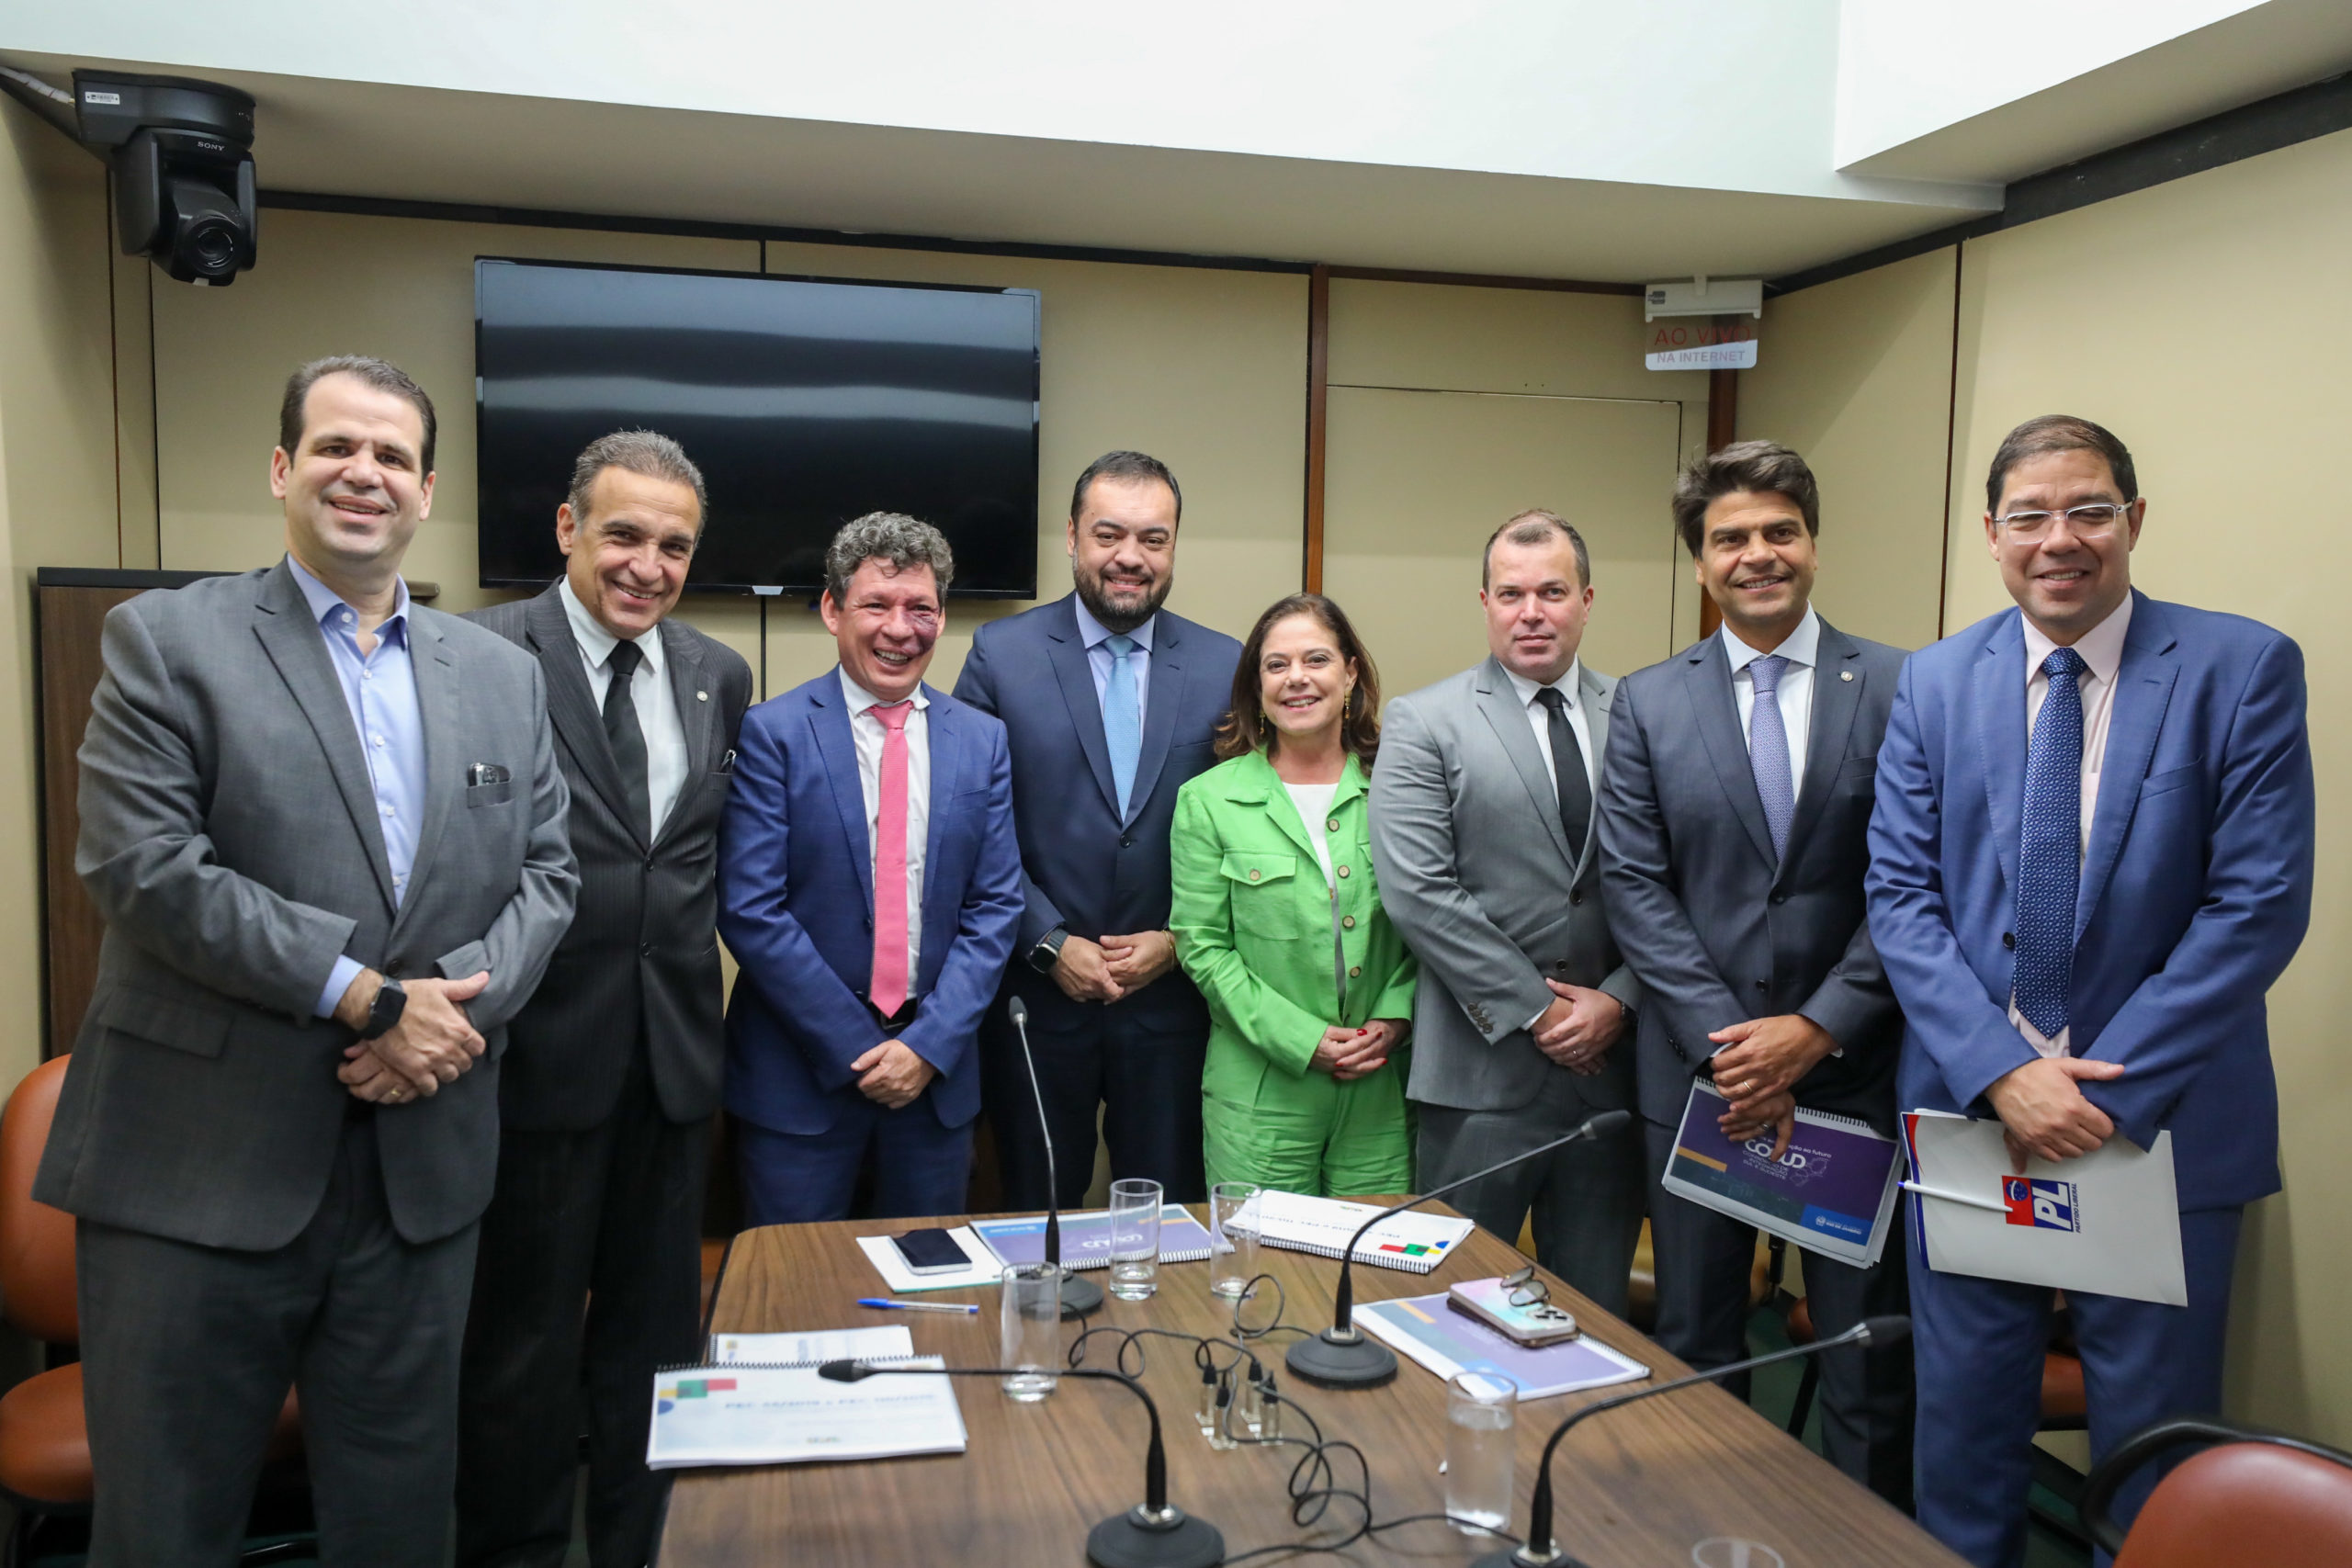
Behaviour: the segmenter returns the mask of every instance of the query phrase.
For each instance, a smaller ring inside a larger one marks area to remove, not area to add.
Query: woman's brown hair
[[[1318,593],[1297,593],[1278,600],[1261,615],[1246,641],[1235,674],[1230,705],[1214,731],[1215,756],[1225,761],[1261,748],[1270,738],[1262,719],[1261,667],[1265,641],[1274,625],[1297,615],[1311,617],[1333,636],[1342,659],[1354,666],[1355,681],[1341,728],[1342,747],[1356,756],[1367,774],[1374,766],[1379,742],[1379,696],[1376,669],[1344,612],[1336,603]]]

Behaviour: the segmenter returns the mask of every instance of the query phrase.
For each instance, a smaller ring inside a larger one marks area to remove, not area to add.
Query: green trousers
[[[1340,1084],[1328,1075],[1311,1072],[1299,1081],[1267,1073],[1267,1088],[1281,1087],[1247,1104],[1212,1090],[1204,1093],[1203,1113],[1204,1157],[1209,1182],[1244,1180],[1283,1191],[1317,1196],[1403,1193],[1412,1191],[1414,1137],[1411,1112],[1405,1100],[1402,1061],[1395,1060],[1368,1077]]]

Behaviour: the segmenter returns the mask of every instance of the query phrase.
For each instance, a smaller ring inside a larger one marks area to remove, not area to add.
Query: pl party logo
[[[2059,1179],[2007,1175],[2003,1177],[2003,1199],[2008,1225],[2073,1232],[2080,1231],[2076,1186],[2072,1182]]]

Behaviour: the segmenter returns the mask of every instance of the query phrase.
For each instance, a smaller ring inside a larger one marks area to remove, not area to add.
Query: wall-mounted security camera
[[[118,224],[123,254],[147,255],[176,280],[220,288],[255,264],[257,225],[255,167],[252,153],[254,99],[237,89],[188,79],[77,70],[74,96],[81,141],[106,153],[113,171]]]

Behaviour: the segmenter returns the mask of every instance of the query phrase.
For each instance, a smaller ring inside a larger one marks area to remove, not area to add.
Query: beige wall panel
[[[2352,1011],[2352,884],[2346,875],[2352,790],[2352,650],[2342,634],[2344,593],[2334,566],[2345,530],[2343,488],[2332,460],[2352,422],[2352,387],[2324,335],[2258,308],[2281,277],[2352,284],[2352,132],[2342,132],[1966,244],[1958,434],[1947,624],[1956,629],[2008,604],[1982,541],[1982,476],[2003,434],[2025,417],[2066,411],[2109,424],[2132,448],[2150,510],[2132,576],[2151,594],[2256,617],[2296,637],[2308,660],[2312,732],[2319,792],[2317,895],[2312,929],[2299,958],[2270,995],[2270,1027],[2282,1109],[2285,1192],[2249,1210],[2237,1279],[2228,1403],[2233,1413],[2342,1445],[2352,1441],[2352,1344],[2344,1332],[2352,1287],[2352,1237],[2343,1197],[2352,1187],[2352,1061],[2343,1021]]]
[[[1670,403],[1336,388],[1330,394],[1325,587],[1350,613],[1379,667],[1386,694],[1407,693],[1477,662],[1487,652],[1478,593],[1480,549],[1496,526],[1516,511],[1547,503],[1574,522],[1589,544],[1596,596],[1581,653],[1595,669],[1617,674],[1667,658],[1676,645],[1672,614],[1676,559],[1657,513],[1677,463],[1678,410]]]
[[[1825,617],[1849,632],[1910,649],[1938,637],[1944,559],[1944,477],[1951,392],[1956,251],[1948,248],[1774,299],[1769,306],[1758,366],[1740,375],[1737,425],[1742,439],[1774,439],[1801,452],[1815,470],[1822,490],[1821,570],[1814,598]]]
[[[10,1087],[39,1061],[41,1036],[40,843],[32,622],[33,580],[41,566],[113,567],[119,565],[107,192],[103,166],[12,100],[0,103],[0,733],[16,739],[0,771],[0,1089]]]
[[[283,550],[284,517],[267,492],[267,470],[283,380],[302,361],[332,353],[373,353],[401,366],[434,397],[440,420],[434,505],[408,554],[405,574],[442,586],[436,608],[460,613],[508,595],[478,587],[473,401],[473,258],[489,255],[757,271],[757,243],[271,210],[263,215],[259,265],[226,290],[157,285],[153,295],[156,432],[163,567],[175,570],[244,570],[273,562]],[[756,625],[745,606],[691,603],[686,616],[755,658]]]
[[[1173,611],[1240,637],[1265,604],[1301,585],[1307,286],[1298,275],[770,243],[769,270],[797,275],[1030,288],[1042,293],[1042,338],[1038,582],[1042,598],[1059,597],[1069,587],[1065,545],[1069,488],[1090,460],[1122,446],[1149,452],[1169,464],[1185,491],[1176,585],[1168,602]],[[827,669],[834,652],[815,615],[797,605],[772,610],[770,691],[782,691]],[[956,602],[929,679],[951,687],[979,622],[1027,607],[1023,604]]]

